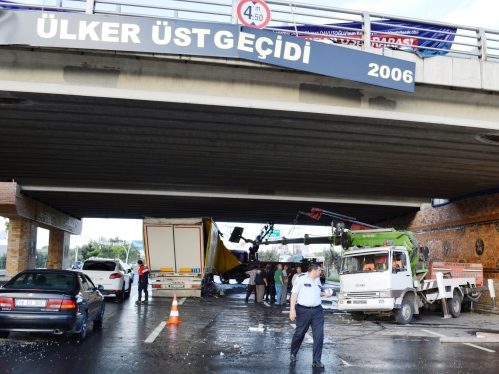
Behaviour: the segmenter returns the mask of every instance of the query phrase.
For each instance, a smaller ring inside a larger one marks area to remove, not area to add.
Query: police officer
[[[290,302],[290,321],[296,320],[296,328],[292,339],[290,359],[292,363],[296,362],[296,355],[307,332],[310,326],[312,326],[313,340],[313,367],[325,368],[321,361],[324,333],[324,317],[321,302],[321,296],[332,297],[332,292],[326,293],[322,291],[320,279],[321,270],[321,266],[315,263],[311,263],[308,268],[308,272],[299,275],[296,284],[292,287]]]

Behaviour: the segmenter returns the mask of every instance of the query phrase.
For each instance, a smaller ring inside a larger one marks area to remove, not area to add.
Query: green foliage
[[[275,262],[279,261],[279,255],[275,249],[268,251],[258,251],[258,257],[259,261],[264,261]]]
[[[336,250],[332,245],[328,247],[330,248],[324,248],[323,252],[316,253],[320,256],[324,256],[325,260],[325,265],[329,268],[333,268],[333,267],[339,272],[341,265],[341,255],[340,251]]]
[[[6,232],[7,231],[9,230],[9,222],[10,222],[7,218],[4,222]]]
[[[36,268],[46,268],[47,258],[47,253],[43,253],[38,251],[36,253]]]
[[[99,252],[97,248],[94,248],[93,243],[88,243],[79,248],[79,257],[84,260],[89,259],[87,258],[92,257],[92,253],[94,253],[94,251]]]
[[[6,267],[6,261],[7,257],[6,254],[4,254],[0,256],[0,269],[5,269]]]
[[[108,239],[101,237],[99,240],[88,243],[79,248],[79,252],[78,257],[83,261],[91,257],[95,257],[119,259],[125,262],[127,261],[127,250],[128,252],[128,262],[136,261],[140,259],[140,253],[133,243],[129,243],[116,237]]]
[[[327,277],[327,280],[335,282],[339,282],[339,275],[331,275]]]

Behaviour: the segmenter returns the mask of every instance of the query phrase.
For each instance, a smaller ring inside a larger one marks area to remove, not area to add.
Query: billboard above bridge
[[[0,45],[22,45],[36,47],[49,47],[79,49],[124,51],[142,53],[189,55],[242,59],[294,69],[414,93],[415,79],[415,63],[352,49],[279,34],[269,31],[229,24],[203,22],[183,21],[174,19],[113,16],[58,12],[18,11],[2,10],[0,14]]]

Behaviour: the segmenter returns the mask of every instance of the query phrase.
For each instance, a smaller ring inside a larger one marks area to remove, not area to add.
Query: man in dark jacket
[[[139,277],[138,284],[138,299],[135,304],[147,304],[148,302],[148,285],[149,269],[143,264],[142,260],[140,260],[137,262],[139,266],[138,273]],[[142,295],[142,291],[144,291],[144,295],[145,297],[144,301],[141,301]]]
[[[268,281],[270,270],[270,264],[267,263],[263,269],[262,270],[262,271],[264,274],[266,280],[265,293],[264,298],[265,296],[265,301],[270,301],[270,285]]]
[[[270,269],[268,273],[268,278],[267,278],[269,286],[270,296],[271,303],[276,301],[276,299],[275,280],[274,277],[276,269],[275,265],[273,264]]]

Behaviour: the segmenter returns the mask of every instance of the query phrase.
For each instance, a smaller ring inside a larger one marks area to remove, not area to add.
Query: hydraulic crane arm
[[[327,219],[327,222],[332,225],[337,221],[336,225],[338,231],[343,231],[344,229],[357,230],[363,230],[380,229],[381,227],[376,226],[361,222],[356,220],[355,218],[321,209],[319,208],[312,208],[310,213],[300,211],[297,216],[295,220],[295,225],[297,221],[299,216],[303,215],[315,220],[323,222]]]

